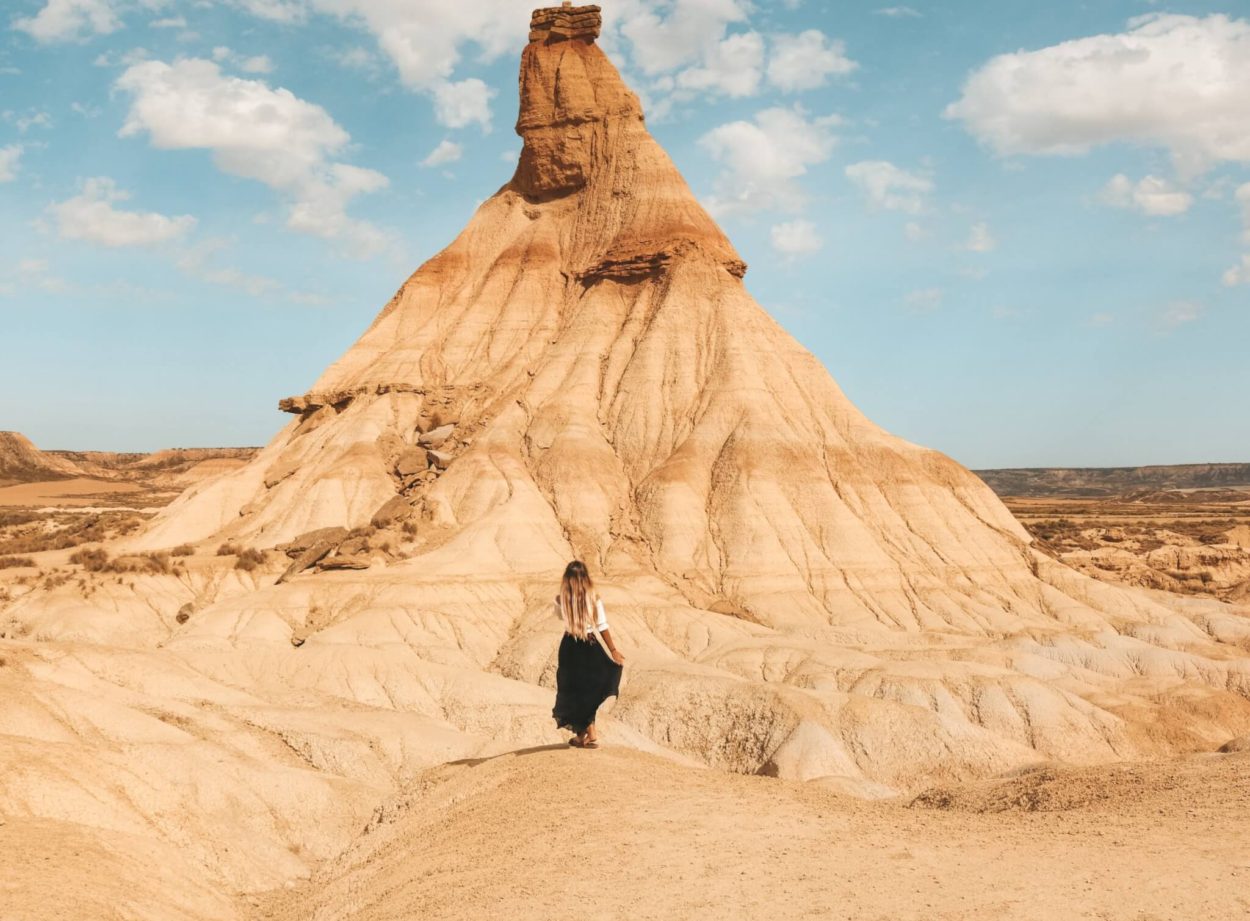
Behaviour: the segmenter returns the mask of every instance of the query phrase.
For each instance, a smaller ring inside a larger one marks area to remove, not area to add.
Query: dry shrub
[[[183,544],[175,548],[171,552],[172,556],[177,557],[184,557],[193,555],[195,551],[191,545],[187,544]]]
[[[101,572],[106,570],[109,560],[107,552],[100,548],[78,550],[69,557],[69,563],[82,565],[86,571],[95,572]]]
[[[120,557],[107,564],[106,569],[111,572],[124,573],[151,574],[169,574],[172,570],[170,554],[166,552],[159,552],[130,556]]]
[[[254,548],[248,548],[238,552],[235,567],[236,569],[250,572],[258,568],[264,564],[266,559],[265,553]]]
[[[217,549],[216,554],[218,556],[237,556],[241,549],[236,545],[230,542],[222,543]]]
[[[36,563],[32,559],[25,557],[4,557],[0,559],[0,569],[30,567],[35,567]]]

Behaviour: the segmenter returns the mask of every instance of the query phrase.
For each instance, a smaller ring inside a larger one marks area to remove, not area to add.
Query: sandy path
[[[258,901],[255,917],[268,921],[422,919],[682,918],[963,919],[1245,919],[1250,911],[1250,756],[1208,757],[1160,765],[1063,771],[1046,784],[1030,779],[968,787],[952,808],[910,808],[900,803],[868,803],[844,798],[814,786],[689,769],[628,750],[595,751],[542,750],[434,770],[421,779],[421,788],[304,888]],[[1051,811],[976,811],[1017,799]]]
[[[0,488],[0,506],[41,506],[45,505],[68,506],[82,506],[96,504],[100,496],[138,492],[143,488],[133,483],[100,480],[85,478],[68,479],[27,483]]]

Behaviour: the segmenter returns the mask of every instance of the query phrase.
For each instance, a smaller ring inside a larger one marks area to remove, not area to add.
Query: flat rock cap
[[[601,9],[598,5],[576,6],[566,3],[562,6],[541,8],[532,12],[529,41],[553,41],[576,40],[592,42],[599,36],[602,24]]]

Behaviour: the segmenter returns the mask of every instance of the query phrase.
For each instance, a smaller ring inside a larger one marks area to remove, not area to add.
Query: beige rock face
[[[364,334],[305,394],[283,402],[295,417],[248,466],[192,488],[115,554],[201,544],[182,576],[141,576],[82,592],[74,582],[22,595],[0,612],[15,651],[0,678],[24,694],[21,711],[0,711],[0,813],[74,822],[183,849],[220,885],[246,892],[278,886],[346,847],[377,806],[420,771],[453,760],[560,740],[549,720],[559,630],[549,606],[563,564],[579,556],[594,570],[629,663],[623,696],[602,722],[611,743],[717,769],[821,783],[868,797],[907,793],[1047,761],[1093,763],[1213,748],[1250,730],[1250,620],[1244,607],[1125,590],[1089,579],[1031,550],[1027,535],[983,482],[946,457],[884,433],[849,403],[825,369],[754,302],[743,283],[746,266],[646,129],[639,103],[596,44],[593,7],[538,15],[521,62],[519,131],[525,146],[514,177],[481,206],[461,235],[409,278]],[[278,553],[247,571],[211,554],[223,540],[261,550],[290,544],[309,567],[350,538],[342,557],[363,570],[297,571]]]

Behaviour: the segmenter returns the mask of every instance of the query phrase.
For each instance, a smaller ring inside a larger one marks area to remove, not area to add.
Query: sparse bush
[[[174,548],[171,552],[172,556],[177,557],[184,557],[193,555],[195,551],[193,546],[189,544],[184,544]]]
[[[217,549],[216,554],[218,556],[231,556],[238,555],[241,549],[236,545],[230,542],[222,543]]]
[[[254,548],[248,548],[238,552],[235,567],[236,569],[250,572],[258,568],[264,564],[266,559],[265,553]]]
[[[0,560],[0,569],[28,567],[35,567],[36,563],[32,559],[25,557],[2,557]]]
[[[91,572],[100,572],[105,571],[109,561],[107,552],[101,548],[78,550],[69,557],[69,563],[82,565],[85,570]]]
[[[413,537],[417,535],[419,529],[417,521],[414,519],[408,519],[403,522],[402,527],[403,533],[409,537]]]
[[[107,564],[106,569],[111,572],[145,574],[169,574],[172,570],[172,565],[169,553],[161,552],[120,557]]]

